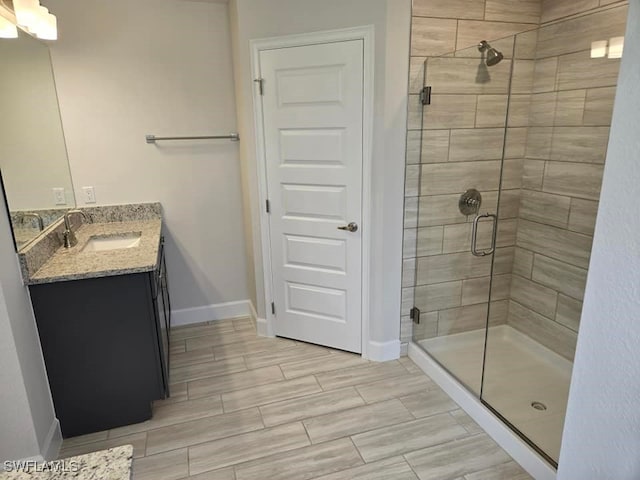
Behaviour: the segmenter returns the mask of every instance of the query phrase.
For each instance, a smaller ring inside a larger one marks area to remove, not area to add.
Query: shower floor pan
[[[487,354],[482,399],[549,456],[558,462],[572,368],[571,362],[536,342],[526,335],[507,325],[489,327]],[[482,361],[485,339],[485,329],[424,340],[418,342],[432,357],[477,395],[479,395],[482,375]]]

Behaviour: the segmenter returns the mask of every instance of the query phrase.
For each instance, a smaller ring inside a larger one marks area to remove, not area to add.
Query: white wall
[[[262,209],[258,196],[252,91],[255,87],[251,71],[249,41],[255,39],[366,25],[375,25],[375,85],[372,205],[374,220],[369,226],[374,242],[372,252],[370,337],[375,342],[393,342],[399,338],[399,327],[403,206],[407,84],[410,20],[410,0],[268,0],[230,0],[239,127],[242,136],[241,155],[243,170],[243,186],[248,205],[247,222],[250,226],[250,247],[255,263],[256,293],[259,317],[266,317],[259,221]]]
[[[640,196],[640,93],[640,0],[631,0],[626,37],[599,210],[572,380],[558,475],[559,480],[596,479],[634,480],[640,477],[640,218],[634,211],[635,199]]]
[[[0,381],[4,387],[0,391],[0,421],[3,427],[0,433],[0,460],[18,459],[39,455],[40,451],[34,430],[28,401],[17,354],[17,350],[12,332],[3,292],[0,288],[0,341]]]
[[[0,387],[0,461],[40,457],[51,458],[56,456],[61,442],[61,437],[53,406],[35,322],[29,298],[26,290],[23,286],[3,197],[0,195]]]
[[[178,310],[249,299],[244,237],[238,144],[228,141],[189,141],[160,143],[156,146],[145,144],[144,134],[169,135],[200,135],[236,132],[235,104],[227,5],[175,0],[87,0],[80,3],[68,0],[50,0],[45,3],[58,17],[59,40],[50,44],[72,174],[79,207],[83,206],[82,186],[94,186],[98,204],[112,204],[157,201],[162,203],[168,232],[167,253],[173,307]]]

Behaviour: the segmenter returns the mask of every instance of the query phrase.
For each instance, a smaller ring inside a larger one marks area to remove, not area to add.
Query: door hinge
[[[266,203],[266,213],[270,213],[270,202],[267,198]]]
[[[261,96],[264,96],[264,79],[262,78],[256,78],[258,79],[254,79],[254,82],[258,83],[259,87],[259,92]]]
[[[275,315],[276,311],[275,304],[273,301],[271,304],[271,310],[273,315]]]
[[[412,319],[415,324],[419,324],[420,322],[420,311],[417,307],[413,307],[410,311],[410,319]]]
[[[423,87],[420,93],[420,100],[422,105],[430,105],[431,103],[431,99],[432,87],[430,86],[427,86]]]

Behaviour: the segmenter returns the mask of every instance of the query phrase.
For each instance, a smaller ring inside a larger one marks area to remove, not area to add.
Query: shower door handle
[[[497,215],[487,213],[482,215],[476,215],[473,222],[472,230],[471,249],[471,253],[475,256],[482,257],[493,254],[495,250],[496,239]],[[491,248],[488,250],[484,250],[478,251],[477,246],[477,239],[478,223],[481,218],[491,218],[493,221],[493,225],[491,241]]]

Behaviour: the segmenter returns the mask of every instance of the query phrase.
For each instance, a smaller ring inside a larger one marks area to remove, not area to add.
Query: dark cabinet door
[[[57,416],[60,420],[63,436],[68,437],[95,432],[144,421],[151,417],[151,401],[162,396],[164,388],[158,362],[158,336],[148,274],[125,275],[29,286],[51,390]]]
[[[171,326],[171,303],[170,299],[169,290],[168,271],[166,265],[166,260],[164,254],[162,259],[164,268],[163,269],[164,274],[163,275],[163,290],[165,303],[166,313],[167,330],[168,330],[170,334]]]
[[[164,393],[165,397],[169,397],[169,324],[170,310],[168,292],[166,278],[166,263],[164,253],[164,244],[162,241],[159,258],[158,267],[154,274],[153,280],[155,283],[153,290],[156,314],[156,320],[158,331],[158,340],[160,344],[160,353],[163,379],[164,383]]]
[[[168,273],[165,258],[163,254],[162,261],[162,267],[161,286],[160,291],[162,295],[164,310],[164,314],[165,328],[167,336],[167,354],[166,359],[167,367],[167,371],[169,371],[170,365],[170,357],[169,352],[170,344],[171,316],[171,306],[168,283]]]
[[[164,387],[164,396],[167,396],[168,384],[169,380],[168,375],[168,357],[169,353],[168,336],[168,332],[166,328],[163,300],[163,296],[159,289],[156,300],[156,311],[157,315],[156,319],[159,332],[160,351],[162,372]]]

